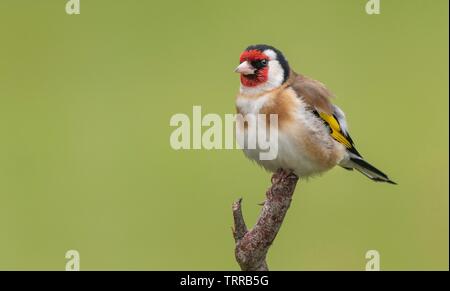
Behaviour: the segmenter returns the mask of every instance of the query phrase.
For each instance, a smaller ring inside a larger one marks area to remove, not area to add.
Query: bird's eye
[[[257,69],[260,69],[267,66],[268,62],[266,59],[261,59],[263,60],[259,60],[251,62],[252,66]]]

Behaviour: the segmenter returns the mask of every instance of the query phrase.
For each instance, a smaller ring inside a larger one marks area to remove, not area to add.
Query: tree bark
[[[235,252],[235,256],[238,263],[243,271],[267,271],[266,255],[276,236],[282,224],[291,202],[292,198],[298,179],[296,175],[290,172],[280,170],[272,176],[272,186],[266,191],[266,199],[264,203],[258,219],[254,227],[250,230],[247,229],[241,210],[242,198],[235,202],[232,206],[234,221],[233,235],[236,243]]]

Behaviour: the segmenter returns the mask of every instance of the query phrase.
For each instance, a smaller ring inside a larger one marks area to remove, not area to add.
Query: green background
[[[268,263],[272,270],[364,270],[366,250],[374,249],[380,252],[382,270],[448,269],[448,25],[448,0],[381,0],[381,16],[365,14],[365,0],[245,1],[128,1],[81,0],[81,15],[70,16],[65,14],[65,0],[26,1],[0,0],[0,269],[64,270],[65,252],[71,248],[80,251],[82,270],[236,270],[231,229],[231,203],[240,196],[244,197],[244,214],[249,225],[254,223],[271,175],[250,162],[237,150],[203,150],[175,151],[169,146],[170,118],[175,113],[192,114],[192,105],[202,105],[203,113],[234,113],[234,99],[239,85],[238,76],[233,72],[241,52],[248,44],[268,43],[282,50],[295,70],[322,81],[337,95],[336,103],[346,111],[352,135],[360,152],[372,163],[389,174],[400,185],[376,184],[361,175],[336,168],[322,176],[299,183],[288,216],[269,254]]]

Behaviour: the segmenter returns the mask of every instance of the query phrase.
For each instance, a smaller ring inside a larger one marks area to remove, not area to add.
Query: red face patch
[[[269,57],[262,52],[258,50],[248,50],[250,51],[245,51],[241,54],[240,59],[240,63],[247,61],[256,69],[255,74],[247,75],[241,74],[241,82],[243,86],[250,87],[254,87],[260,85],[268,80],[268,66],[266,66],[259,68],[253,65],[259,61],[264,60],[269,61]]]

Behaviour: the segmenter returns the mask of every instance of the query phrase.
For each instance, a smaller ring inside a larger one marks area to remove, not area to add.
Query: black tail
[[[350,157],[351,165],[352,167],[356,169],[363,174],[374,181],[379,182],[385,182],[396,185],[396,183],[388,178],[388,176],[367,162],[362,159],[363,158],[352,157],[351,159]]]

